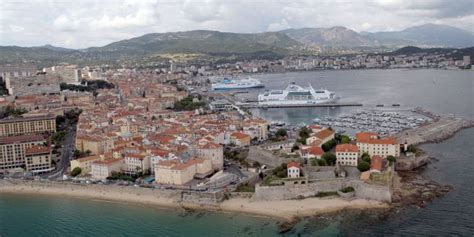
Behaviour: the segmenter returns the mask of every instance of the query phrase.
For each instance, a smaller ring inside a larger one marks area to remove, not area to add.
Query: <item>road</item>
[[[73,154],[75,147],[75,137],[76,129],[75,125],[74,125],[67,123],[69,124],[67,128],[67,133],[62,143],[64,145],[61,149],[61,156],[60,160],[57,164],[56,170],[51,174],[47,177],[50,179],[56,179],[61,178],[64,173],[66,173],[68,166],[69,168],[70,160],[73,159]]]

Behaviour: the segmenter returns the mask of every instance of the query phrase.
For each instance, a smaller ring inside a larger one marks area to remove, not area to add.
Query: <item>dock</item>
[[[400,132],[396,137],[398,141],[402,144],[406,142],[409,146],[410,144],[417,145],[427,143],[437,143],[445,140],[455,135],[459,131],[463,129],[474,127],[474,120],[462,118],[457,118],[450,116],[438,116],[439,118],[435,121],[426,125],[405,131]]]
[[[252,103],[254,102],[250,103],[236,103],[236,106],[243,108],[249,109],[256,108],[260,108],[264,109],[269,108],[294,108],[313,107],[359,107],[364,105],[360,103],[329,103],[313,104],[293,105],[260,105],[257,103]]]

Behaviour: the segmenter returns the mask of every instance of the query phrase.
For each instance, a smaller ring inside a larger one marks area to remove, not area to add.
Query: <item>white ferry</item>
[[[264,105],[270,106],[274,105],[295,106],[301,106],[315,104],[329,103],[334,102],[339,99],[334,92],[329,91],[325,89],[320,89],[314,90],[310,83],[309,87],[303,87],[292,83],[284,90],[272,90],[258,95],[258,101],[259,105]]]
[[[221,90],[238,89],[259,88],[263,88],[264,84],[259,81],[259,80],[251,78],[243,79],[239,79],[233,80],[228,78],[224,78],[222,82],[217,82],[212,84],[212,89],[215,90]]]

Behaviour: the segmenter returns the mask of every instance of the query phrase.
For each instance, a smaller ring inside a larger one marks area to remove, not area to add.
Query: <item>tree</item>
[[[335,154],[334,154],[330,152],[325,152],[321,157],[322,159],[326,161],[327,164],[331,165],[335,165],[337,159]]]
[[[343,144],[347,144],[351,142],[351,139],[346,135],[341,135],[340,138],[340,143]]]
[[[58,127],[66,121],[66,118],[64,116],[60,115],[59,114],[56,118],[56,126],[58,126]]]
[[[66,132],[64,131],[61,131],[54,133],[51,137],[52,140],[55,144],[58,143],[63,140],[66,135]]]
[[[279,128],[275,134],[276,136],[280,138],[288,136],[287,135],[287,130],[282,128],[280,128],[280,130]]]
[[[302,127],[299,132],[299,135],[300,137],[305,139],[309,137],[312,131],[310,131],[312,130],[306,127]]]
[[[369,170],[370,168],[370,164],[368,162],[364,161],[360,161],[357,166],[357,167],[360,172],[364,172]]]
[[[81,173],[82,171],[83,170],[79,167],[74,168],[71,172],[71,176],[75,177]]]
[[[413,145],[409,145],[407,148],[407,152],[416,153],[417,151],[417,147],[416,146],[412,144]]]
[[[291,151],[294,152],[294,151],[299,150],[299,146],[296,144],[295,143],[292,147]]]
[[[73,156],[76,158],[80,157],[82,153],[80,150],[76,149],[75,149],[73,153]]]
[[[318,161],[318,165],[321,166],[327,166],[327,164],[326,160],[322,159],[319,159]]]
[[[396,158],[394,156],[390,155],[389,156],[388,155],[386,159],[389,161],[390,164],[393,164],[396,160]]]
[[[310,164],[313,166],[317,166],[318,164],[318,160],[315,158],[311,158],[310,160]]]
[[[337,143],[335,139],[331,139],[331,140],[325,143],[320,147],[326,152],[330,151],[333,147],[335,147]]]
[[[364,152],[361,157],[362,160],[370,164],[371,163],[371,159],[369,154],[366,152]]]

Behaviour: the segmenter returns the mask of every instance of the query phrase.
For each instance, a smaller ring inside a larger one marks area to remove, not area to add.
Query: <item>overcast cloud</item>
[[[102,46],[111,42],[142,35],[148,33],[203,29],[236,32],[251,32],[274,31],[290,28],[344,26],[357,31],[376,31],[399,30],[407,27],[428,23],[446,24],[474,32],[474,0],[352,0],[341,1],[335,0],[281,0],[271,1],[262,0],[254,1],[232,0],[91,0],[0,0],[0,45],[35,46],[49,44],[57,46],[73,48],[83,48],[93,46]]]

